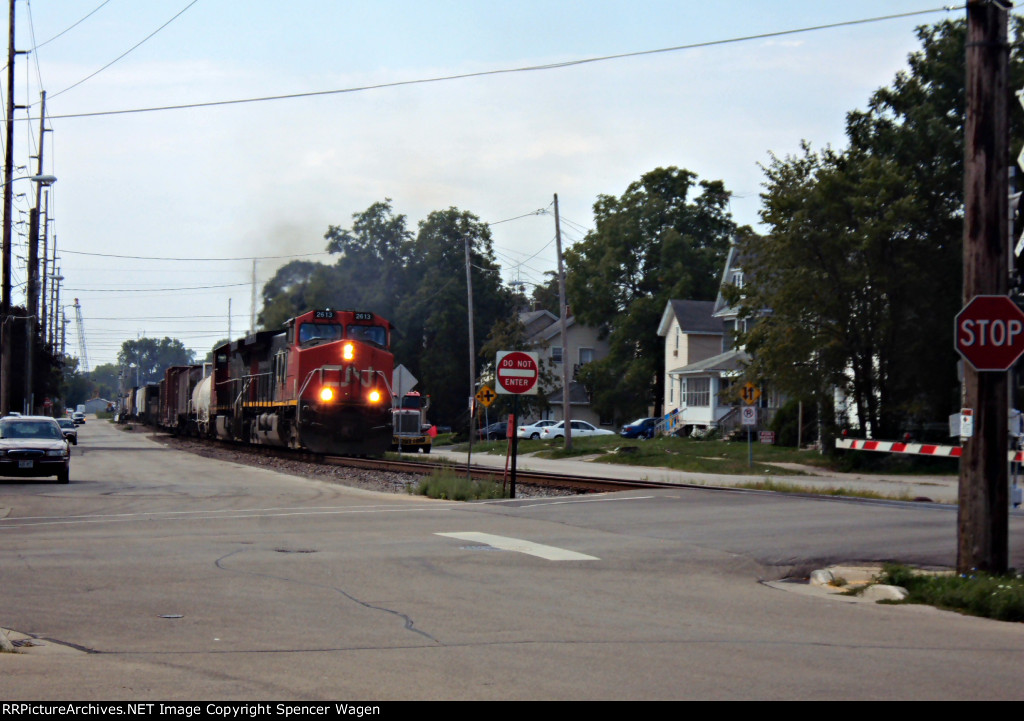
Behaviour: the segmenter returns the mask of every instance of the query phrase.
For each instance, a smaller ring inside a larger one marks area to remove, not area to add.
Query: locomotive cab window
[[[342,339],[342,326],[334,323],[322,323],[308,322],[301,325],[299,331],[299,344],[303,345],[333,341]]]
[[[353,340],[371,344],[381,348],[387,348],[387,332],[386,328],[379,326],[347,325],[347,338]]]

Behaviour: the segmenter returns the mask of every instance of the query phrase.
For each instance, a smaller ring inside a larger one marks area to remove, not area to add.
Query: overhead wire
[[[99,5],[79,20],[42,43],[35,45],[36,49],[40,48],[54,41],[76,27],[94,14],[99,10],[110,2],[110,0],[105,0]]]
[[[680,45],[663,48],[621,53],[526,66],[488,70],[328,90],[263,96],[225,100],[200,102],[126,109],[52,115],[50,119],[67,119],[203,108],[337,95],[400,87],[510,74],[553,70],[624,59],[781,37],[798,34],[905,18],[964,9],[964,4],[825,24]],[[67,92],[72,86],[59,92]]]
[[[71,85],[55,93],[51,97],[55,98],[84,83],[102,72],[121,60],[164,29],[198,2],[200,0],[191,0],[191,2],[171,18],[147,36],[116,58],[97,70]]]
[[[221,262],[245,260],[269,260],[295,258],[309,257],[321,255],[331,255],[327,251],[323,251],[311,253],[287,255],[267,256],[208,257],[172,257],[138,256],[80,251],[61,249],[60,253],[67,253],[73,255],[138,260],[189,262]]]

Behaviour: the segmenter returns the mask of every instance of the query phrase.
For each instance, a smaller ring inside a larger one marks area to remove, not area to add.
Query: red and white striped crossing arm
[[[962,454],[962,446],[910,443],[840,438],[835,441],[837,449],[852,450],[859,450],[894,453],[922,455],[937,457],[950,457],[959,458]],[[1008,461],[1024,462],[1024,451],[1009,451],[1008,456]]]

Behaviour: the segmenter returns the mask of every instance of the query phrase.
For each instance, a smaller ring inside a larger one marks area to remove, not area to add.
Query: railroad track
[[[642,489],[667,488],[679,488],[681,484],[655,481],[640,481],[605,478],[594,476],[576,476],[533,471],[526,471],[519,469],[516,474],[517,484],[526,484],[575,490],[582,492],[607,492]],[[394,472],[421,474],[426,475],[443,468],[463,473],[467,470],[466,464],[458,464],[423,461],[389,460],[377,459],[324,456],[322,462],[333,465]],[[504,470],[481,466],[470,466],[468,470],[470,477],[476,480],[488,480],[494,482],[501,482],[505,476]]]
[[[440,469],[448,469],[460,473],[467,472],[466,465],[444,461],[419,461],[323,455],[270,446],[257,446],[227,441],[215,440],[213,444],[236,451],[319,464],[391,472],[428,475]],[[691,487],[686,484],[664,482],[615,479],[596,476],[577,476],[517,469],[516,483],[571,490],[582,493],[609,492],[630,490]],[[470,477],[474,479],[501,482],[505,476],[504,470],[489,467],[472,465],[468,470]]]

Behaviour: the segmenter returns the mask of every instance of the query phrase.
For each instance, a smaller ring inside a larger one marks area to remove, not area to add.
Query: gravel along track
[[[228,448],[194,439],[177,437],[148,430],[137,429],[133,432],[146,432],[154,440],[174,449],[194,453],[200,456],[268,469],[287,474],[375,491],[393,493],[409,493],[422,477],[417,474],[360,469],[264,455],[257,450],[240,446],[236,448]],[[527,484],[517,483],[517,498],[547,497],[577,495],[575,491]]]

